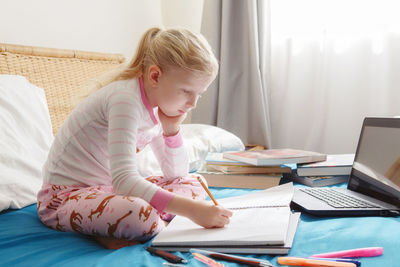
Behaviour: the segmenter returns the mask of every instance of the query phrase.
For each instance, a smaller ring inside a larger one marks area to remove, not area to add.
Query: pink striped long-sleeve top
[[[144,179],[139,174],[136,164],[136,153],[149,143],[160,165],[164,175],[168,179],[185,176],[188,172],[188,157],[179,132],[176,136],[166,137],[162,135],[162,128],[157,116],[157,108],[150,107],[143,88],[141,78],[114,82],[95,92],[86,99],[72,112],[58,132],[52,145],[46,162],[43,168],[43,177],[45,183],[61,185],[78,185],[83,186],[106,185],[112,185],[116,194],[139,197],[145,200],[158,210],[162,212],[172,198],[173,194]]]

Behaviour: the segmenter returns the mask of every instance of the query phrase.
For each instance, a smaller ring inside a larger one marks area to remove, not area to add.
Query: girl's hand
[[[186,113],[177,116],[171,117],[162,112],[160,108],[158,108],[158,116],[160,120],[163,130],[164,135],[167,136],[172,136],[177,134],[180,128],[180,125],[186,117]]]
[[[196,206],[193,210],[193,214],[189,218],[194,222],[205,228],[218,228],[223,227],[228,224],[229,224],[230,220],[229,218],[232,216],[232,211],[226,209],[221,206],[216,206],[207,202],[203,201],[197,201]]]
[[[223,227],[228,224],[229,224],[230,220],[229,218],[232,216],[232,211],[226,209],[221,206],[216,206],[209,202],[205,201],[199,201],[187,198],[179,195],[175,195],[167,206],[165,212],[171,213],[187,217],[188,218],[197,224],[206,228],[216,228]]]

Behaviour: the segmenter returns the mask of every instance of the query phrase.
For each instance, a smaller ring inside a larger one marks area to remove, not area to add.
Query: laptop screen
[[[365,118],[362,129],[350,177],[348,185],[348,189],[358,192],[395,205],[400,207],[400,118]]]

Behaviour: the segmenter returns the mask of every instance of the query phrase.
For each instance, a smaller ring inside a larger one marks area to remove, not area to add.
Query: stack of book
[[[201,173],[207,181],[208,185],[214,187],[250,188],[255,189],[264,189],[279,185],[281,179],[284,173],[290,174],[293,170],[289,167],[284,165],[266,166],[256,166],[234,160],[230,160],[223,157],[223,153],[208,153],[206,160],[206,170]]]
[[[328,155],[326,160],[321,162],[314,163],[308,164],[298,164],[297,169],[297,173],[293,174],[293,180],[299,183],[307,185],[313,187],[317,187],[330,185],[342,183],[347,182],[351,171],[354,159],[354,154],[335,154],[333,155]]]

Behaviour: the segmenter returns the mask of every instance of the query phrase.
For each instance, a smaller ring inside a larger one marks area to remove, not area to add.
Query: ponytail
[[[123,80],[130,79],[142,76],[145,70],[145,64],[144,64],[147,51],[148,51],[151,44],[152,39],[162,30],[159,28],[154,27],[154,28],[149,29],[143,36],[141,40],[137,49],[136,54],[132,60],[129,64],[128,67],[123,70],[117,78],[119,80]]]
[[[185,29],[176,29],[162,30],[159,28],[155,27],[146,31],[141,39],[135,55],[129,64],[106,74],[105,76],[100,77],[93,81],[93,84],[80,100],[82,100],[94,91],[101,88],[114,81],[121,80],[126,80],[136,78],[146,74],[147,68],[152,65],[157,65],[162,71],[166,71],[171,67],[176,67],[208,76],[215,77],[218,71],[218,63],[208,43],[202,35],[193,33]]]

